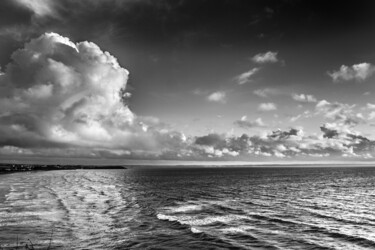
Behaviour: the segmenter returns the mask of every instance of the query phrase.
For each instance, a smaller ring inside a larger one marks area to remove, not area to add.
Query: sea
[[[0,249],[21,249],[26,246],[38,249],[207,249],[375,249],[375,167],[308,167],[304,166],[284,167],[158,167],[131,167],[127,169],[109,170],[67,170],[22,172],[0,175]]]

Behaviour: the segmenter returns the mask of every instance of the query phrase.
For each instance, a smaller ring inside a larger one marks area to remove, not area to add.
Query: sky
[[[355,2],[291,0],[265,1],[227,0],[80,0],[3,0],[0,5],[0,159],[52,159],[151,160],[210,161],[372,161],[375,156],[375,49],[375,2],[360,0]]]

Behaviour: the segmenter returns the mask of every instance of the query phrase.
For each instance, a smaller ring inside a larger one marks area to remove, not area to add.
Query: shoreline
[[[20,172],[43,171],[65,170],[94,169],[123,169],[144,168],[148,169],[152,168],[159,169],[168,169],[173,168],[180,169],[189,168],[193,169],[202,168],[262,168],[266,169],[269,168],[330,168],[363,167],[368,168],[375,167],[374,163],[369,163],[348,162],[344,164],[342,163],[323,163],[315,164],[303,162],[277,164],[268,162],[258,163],[251,162],[239,164],[213,164],[211,161],[211,164],[173,164],[136,164],[126,165],[128,164],[120,165],[97,165],[63,164],[40,164],[28,163],[30,164],[22,163],[0,163],[0,175],[4,174]]]
[[[88,169],[127,169],[127,167],[120,165],[105,165],[101,166],[79,165],[71,165],[49,164],[6,164],[2,163],[1,165],[0,163],[0,174],[3,174],[19,172],[41,171],[66,170]]]

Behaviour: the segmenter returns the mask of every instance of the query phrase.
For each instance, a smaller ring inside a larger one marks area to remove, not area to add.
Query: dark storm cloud
[[[15,1],[9,0],[5,0],[1,2],[0,15],[0,26],[1,28],[6,27],[12,25],[17,25],[28,24],[30,23],[32,18],[33,12],[27,8],[20,5]]]
[[[321,33],[326,30],[335,31],[339,28],[351,29],[370,24],[374,22],[373,12],[375,4],[371,1],[358,1],[354,4],[340,1],[266,1],[262,0],[254,1],[239,0],[229,1],[205,0],[201,1],[195,0],[186,1],[166,0],[153,1],[149,0],[127,0],[123,1],[115,0],[103,0],[93,1],[87,0],[77,1],[71,0],[49,1],[38,0],[32,1],[18,0],[14,1],[6,0],[0,2],[0,21],[2,28],[7,28],[24,25],[40,33],[52,30],[67,35],[74,39],[90,39],[103,33],[113,32],[113,35],[121,39],[125,38],[132,39],[145,43],[152,40],[144,40],[151,37],[153,42],[167,42],[182,45],[188,43],[208,44],[216,43],[232,43],[241,38],[243,42],[254,38],[255,33],[265,33],[273,35],[283,33],[293,36],[307,35],[312,32]],[[28,28],[25,32],[32,32]]]
[[[161,0],[157,1],[145,0],[100,0],[96,1],[86,0],[77,1],[73,0],[46,1],[42,0],[29,1],[25,0],[5,0],[0,2],[0,45],[2,49],[0,53],[0,65],[4,66],[9,62],[11,51],[22,46],[25,41],[38,36],[46,32],[55,32],[69,37],[73,40],[92,40],[97,38],[104,37],[115,43],[141,47],[145,49],[152,47],[158,50],[180,48],[189,48],[199,50],[218,48],[222,48],[223,44],[244,47],[251,46],[265,49],[279,39],[283,44],[310,39],[318,35],[336,36],[340,32],[352,30],[361,30],[374,24],[375,19],[373,13],[375,2],[358,0],[355,4],[339,1],[307,1],[297,0],[293,1],[259,0],[254,1],[240,0],[231,1],[201,0]],[[261,33],[264,39],[258,39]]]

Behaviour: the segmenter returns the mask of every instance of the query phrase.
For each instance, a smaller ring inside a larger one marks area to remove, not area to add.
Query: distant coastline
[[[126,169],[126,167],[125,166],[115,165],[101,165],[97,166],[83,165],[72,165],[50,164],[23,164],[1,163],[0,166],[0,174],[9,173],[19,172],[34,171],[41,171],[62,170],[67,170],[88,169]]]
[[[333,161],[320,162],[304,161],[295,161],[288,162],[284,161],[274,162],[246,162],[234,161],[230,162],[220,161],[201,161],[203,162],[195,161],[132,161],[130,162],[122,162],[122,164],[93,164],[95,163],[90,164],[87,162],[82,164],[76,163],[75,164],[69,163],[63,164],[51,163],[47,164],[37,163],[12,163],[0,162],[0,174],[17,172],[40,171],[65,170],[92,169],[114,169],[149,168],[206,168],[221,168],[225,167],[244,168],[248,167],[253,168],[286,168],[307,167],[307,168],[316,167],[375,167],[375,162],[370,162],[360,161],[352,162],[348,161],[344,162],[340,161],[333,162]]]

